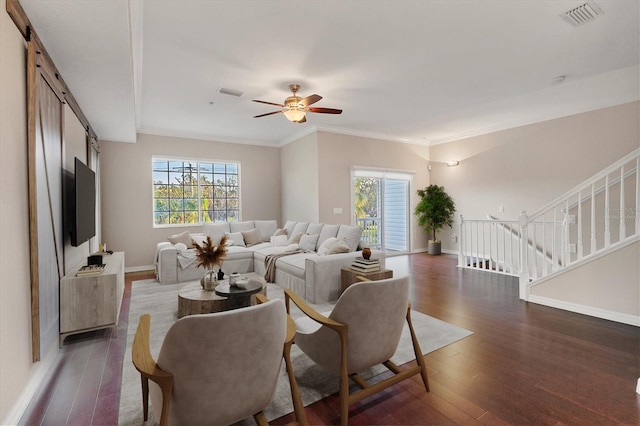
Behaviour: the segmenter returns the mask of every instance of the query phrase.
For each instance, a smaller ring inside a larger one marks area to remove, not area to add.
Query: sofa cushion
[[[307,228],[306,233],[310,235],[318,234],[319,235],[324,225],[323,223],[310,223]]]
[[[241,231],[242,236],[245,244],[248,247],[258,244],[262,243],[263,242],[258,233],[257,229],[253,227],[253,229],[246,231]]]
[[[207,236],[203,234],[192,234],[191,237],[192,243],[193,245],[197,244],[200,246],[202,246],[206,240]]]
[[[301,232],[296,232],[298,233],[293,233],[291,237],[288,239],[287,244],[289,245],[294,244],[298,244],[301,238],[304,234]]]
[[[260,237],[263,242],[269,242],[271,237],[277,230],[277,220],[255,220],[254,223],[258,233]]]
[[[339,240],[339,241],[332,245],[329,249],[327,255],[337,254],[342,253],[347,253],[351,251],[350,248],[349,244],[344,240]]]
[[[220,241],[220,240],[226,233],[231,232],[230,227],[228,222],[215,222],[213,223],[203,223],[203,234],[206,236],[210,236],[214,245],[217,245]]]
[[[363,228],[359,226],[341,225],[337,235],[337,239],[346,241],[349,247],[349,251],[353,252],[357,250],[361,234],[362,234]]]
[[[227,248],[227,254],[223,262],[223,266],[225,261],[231,260],[244,259],[253,259],[253,251],[241,246],[236,246],[234,245]]]
[[[325,241],[329,238],[334,237],[336,237],[340,227],[338,224],[334,225],[325,224],[322,229],[320,233],[319,238],[317,242],[317,247],[318,247]]]
[[[284,227],[285,230],[286,228],[287,234],[290,237],[292,234],[297,222],[293,221],[287,221]]]
[[[286,235],[275,235],[270,237],[270,241],[273,245],[274,246],[283,246],[287,245],[287,243],[288,239]]]
[[[229,224],[230,228],[230,232],[234,233],[237,232],[248,231],[255,228],[255,226],[254,221],[245,221],[243,222],[230,222]]]
[[[302,233],[303,234],[307,232],[307,227],[308,229],[309,222],[297,222],[292,232],[292,234],[289,234],[290,236],[298,233]]]
[[[229,244],[233,246],[246,247],[246,245],[244,241],[244,239],[241,232],[232,232],[230,233],[226,233],[227,238],[229,242]]]
[[[324,256],[328,254],[329,249],[339,241],[336,237],[331,237],[327,239],[318,247],[317,252],[318,256]]]
[[[168,241],[175,245],[176,244],[181,243],[188,247],[192,247],[191,235],[190,237],[189,231],[184,231],[184,232],[167,237]]]
[[[285,228],[279,228],[274,232],[272,236],[287,236],[287,229]]]
[[[316,244],[319,236],[319,234],[309,235],[310,234],[305,234],[303,235],[302,235],[298,244],[300,248],[301,249],[306,252],[315,252],[316,248]]]
[[[276,262],[276,269],[290,274],[301,279],[305,280],[305,267],[307,258],[316,256],[316,253],[300,253],[278,258]]]

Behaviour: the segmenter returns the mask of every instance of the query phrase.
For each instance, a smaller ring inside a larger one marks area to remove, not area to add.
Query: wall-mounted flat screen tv
[[[76,247],[87,241],[95,235],[96,197],[95,174],[92,170],[76,157],[74,167],[75,172],[74,181],[74,199],[73,218],[71,234],[71,244]]]

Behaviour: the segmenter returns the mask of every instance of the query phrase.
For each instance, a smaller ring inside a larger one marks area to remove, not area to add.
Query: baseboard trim
[[[39,389],[47,373],[52,366],[57,355],[58,355],[59,349],[56,340],[56,345],[53,345],[52,348],[41,360],[34,368],[33,373],[20,396],[9,412],[7,416],[2,422],[3,425],[17,425],[20,421],[34,396]]]
[[[154,271],[155,271],[155,266],[153,265],[142,265],[144,266],[140,266],[126,267],[124,270],[125,273],[133,272]]]
[[[640,316],[616,312],[604,309],[568,302],[536,295],[530,295],[528,301],[534,303],[573,312],[612,321],[630,325],[640,327]]]

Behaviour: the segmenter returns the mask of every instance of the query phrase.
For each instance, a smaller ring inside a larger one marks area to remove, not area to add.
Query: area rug
[[[131,362],[131,348],[140,315],[147,313],[151,313],[151,328],[150,343],[152,355],[157,358],[163,339],[168,329],[177,319],[177,293],[180,288],[188,283],[161,285],[154,279],[133,282],[127,334],[127,346],[123,363],[122,383],[119,412],[119,425],[155,425],[152,414],[147,422],[143,421],[140,375]],[[303,402],[306,406],[338,391],[338,378],[322,370],[294,345],[291,354],[294,372],[299,386]],[[422,351],[426,354],[473,334],[469,331],[412,310],[412,320]],[[283,364],[275,396],[265,413],[269,421],[280,417],[293,411],[289,383]],[[414,359],[408,327],[406,325],[397,351],[392,359],[398,366]],[[274,284],[268,284],[267,294],[269,298],[285,299],[283,289]],[[381,366],[364,373],[370,378],[387,370]],[[311,305],[320,312],[330,311],[334,304]],[[291,314],[294,318],[304,315],[299,311],[293,309]]]

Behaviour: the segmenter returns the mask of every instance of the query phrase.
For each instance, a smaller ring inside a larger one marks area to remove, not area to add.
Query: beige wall
[[[241,165],[241,219],[279,219],[281,215],[280,178],[280,150],[275,148],[140,134],[135,144],[101,141],[101,146],[102,234],[108,249],[125,252],[125,264],[127,268],[141,267],[153,264],[156,244],[161,241],[166,241],[166,237],[188,229],[192,232],[201,232],[201,226],[153,228],[151,166],[152,156],[162,156],[210,160],[238,161]]]
[[[2,0],[0,6],[0,212],[0,423],[9,424],[8,416],[36,370],[36,364],[32,364],[31,343],[30,273],[29,254],[29,231],[27,163],[26,51],[22,37],[6,12],[6,2]]]
[[[284,225],[286,220],[319,222],[318,169],[318,140],[317,133],[313,132],[281,148],[281,156],[282,216],[281,220]]]
[[[410,190],[411,197],[410,202],[411,221],[410,222],[412,250],[421,250],[425,248],[427,239],[422,229],[418,227],[413,211],[417,201],[416,190],[430,184],[427,169],[430,149],[426,146],[392,142],[369,138],[322,132],[318,132],[319,207],[319,222],[348,224],[352,224],[351,179],[351,171],[354,166],[372,167],[402,171],[415,172]],[[343,214],[339,215],[333,213],[333,208],[342,208]]]
[[[638,317],[640,316],[640,266],[638,262],[640,258],[640,243],[636,242],[620,250],[605,256],[536,286],[531,288],[531,294],[570,303]]]
[[[507,130],[430,147],[430,154],[432,167],[431,178],[433,183],[444,186],[457,204],[456,223],[454,229],[442,233],[443,249],[457,250],[457,245],[451,242],[451,234],[458,234],[459,214],[463,214],[466,219],[486,219],[487,214],[508,220],[516,220],[521,210],[532,213],[607,166],[613,163],[639,146],[640,111],[638,102],[613,107]],[[457,160],[461,163],[456,167],[446,167],[447,160]],[[504,205],[504,212],[499,211],[499,205]]]

